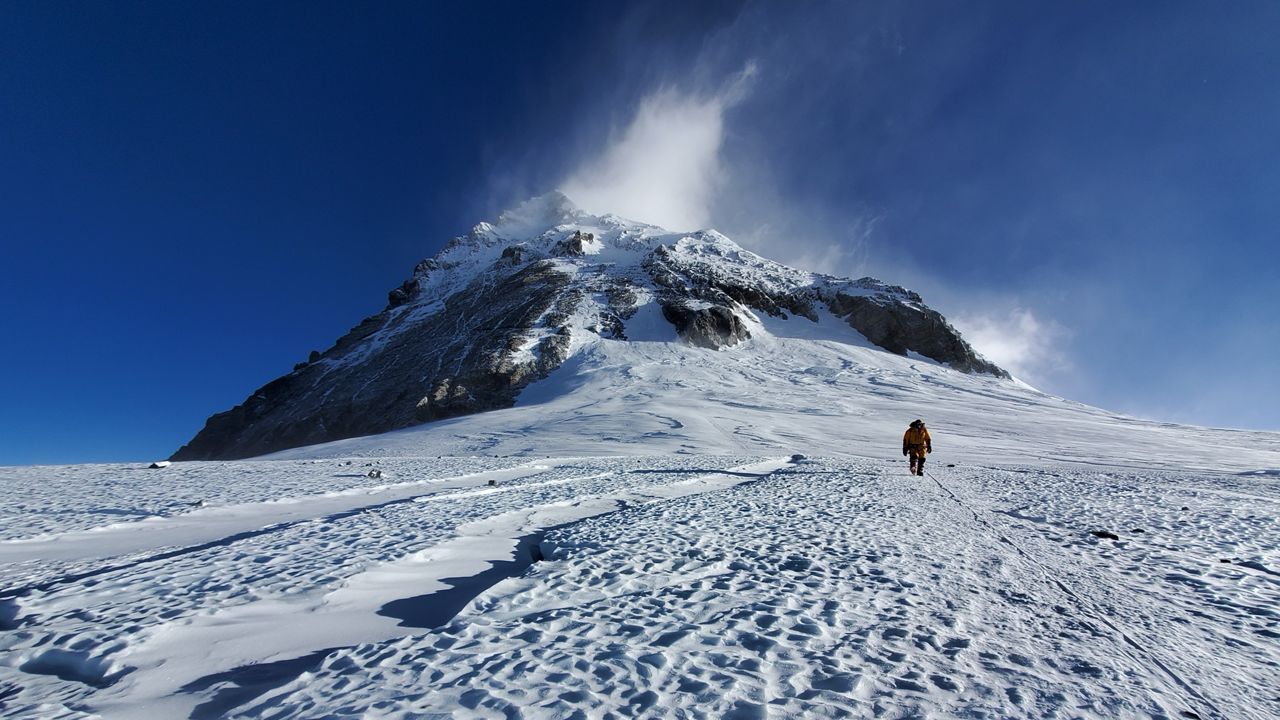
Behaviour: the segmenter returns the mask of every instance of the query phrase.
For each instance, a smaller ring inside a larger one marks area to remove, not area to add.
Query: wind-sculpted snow
[[[69,510],[0,542],[6,588],[0,589],[0,715],[7,717],[568,717],[861,717],[868,716],[1269,718],[1280,714],[1280,485],[1269,476],[1159,471],[1053,462],[995,467],[937,461],[926,478],[906,475],[904,463],[836,456],[777,458],[682,455],[572,458],[359,458],[176,465],[159,472],[152,502],[168,487],[208,487],[216,506],[139,521],[112,516],[109,478],[129,476],[127,467],[8,468],[3,487],[39,488],[42,475],[60,477],[44,503]],[[195,538],[189,519],[220,509],[247,520],[252,530]],[[91,546],[75,542],[95,520],[104,522]],[[13,518],[18,493],[4,492],[0,509]],[[383,478],[348,477],[373,467]]]
[[[658,485],[692,487],[685,466],[665,460],[621,459],[493,463],[485,459],[379,462],[385,473],[401,479],[426,479],[341,495],[325,494],[236,503],[220,508],[249,522],[224,537],[191,535],[220,525],[206,517],[218,508],[130,523],[116,523],[84,533],[75,531],[0,542],[6,586],[0,588],[0,710],[37,717],[53,712],[38,705],[55,701],[76,708],[91,693],[95,707],[120,717],[139,717],[137,707],[190,709],[199,697],[173,697],[184,686],[208,675],[265,660],[302,656],[326,648],[405,634],[394,619],[378,614],[383,605],[431,591],[432,567],[448,567],[438,556],[415,560],[415,555],[468,537],[479,544],[453,552],[465,561],[456,574],[465,575],[510,555],[510,542],[528,532],[612,509]],[[335,463],[234,463],[225,481],[251,498],[280,478],[279,490],[320,485],[332,476]],[[89,482],[62,485],[61,498],[96,491],[89,472]],[[741,464],[742,459],[707,458],[708,472]],[[39,477],[42,468],[14,472]]]
[[[42,466],[37,473],[24,468],[0,467],[0,484],[8,498],[0,506],[0,541],[59,534],[122,523],[217,511],[221,507],[278,502],[288,503],[290,498],[324,495],[354,495],[371,493],[395,484],[437,483],[442,478],[468,475],[510,466],[512,460],[480,457],[434,459],[400,463],[395,472],[370,459],[302,460],[291,463],[184,463],[181,468],[149,469],[144,465],[92,465]],[[377,478],[368,474],[377,470]]]
[[[321,712],[344,716],[377,706],[389,717],[455,716],[560,717],[572,716],[719,717],[1272,717],[1280,708],[1275,611],[1258,602],[1275,602],[1280,588],[1236,567],[1223,567],[1196,534],[1152,526],[1156,542],[1180,545],[1180,555],[1127,552],[1068,523],[1105,517],[1105,527],[1124,527],[1157,517],[1169,522],[1181,512],[1164,498],[1137,508],[1113,507],[1110,494],[1091,495],[1093,478],[1044,474],[990,477],[980,469],[941,474],[945,485],[896,473],[881,464],[818,460],[715,495],[628,509],[553,533],[543,542],[550,561],[496,589],[435,634],[354,648],[334,654],[316,671],[241,716],[308,717]],[[1037,486],[1036,493],[1063,525],[1049,534],[981,507],[993,486],[1005,492]],[[1248,529],[1274,543],[1277,531],[1258,516]],[[1163,581],[1153,593],[1150,580],[1171,575],[1195,578],[1193,593],[1180,581]],[[1273,511],[1280,495],[1265,496]]]

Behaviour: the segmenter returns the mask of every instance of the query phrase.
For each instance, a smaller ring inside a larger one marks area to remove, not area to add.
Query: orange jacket
[[[926,453],[931,452],[931,439],[927,429],[923,425],[919,427],[911,427],[904,433],[903,442],[903,450],[906,452],[914,448],[918,448],[923,447]]]

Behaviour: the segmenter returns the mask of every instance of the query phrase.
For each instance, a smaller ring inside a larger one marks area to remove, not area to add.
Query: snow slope
[[[523,394],[514,408],[239,462],[177,463],[160,471],[116,465],[0,469],[0,713],[5,717],[945,717],[1148,717],[1265,718],[1280,714],[1280,439],[1276,434],[1180,427],[1135,420],[1047,396],[1024,386],[882,352],[830,317],[804,324],[756,318],[750,342],[718,352],[680,345],[661,318],[639,316],[629,343],[601,340]],[[927,419],[936,439],[928,478],[908,476],[898,450],[901,429],[916,415]]]
[[[656,302],[638,302],[623,341],[595,332],[603,305],[583,302],[564,322],[571,345],[565,364],[521,392],[514,407],[237,462],[181,462],[156,470],[120,465],[0,468],[0,715],[6,718],[853,717],[1273,718],[1280,708],[1280,434],[1156,424],[1061,400],[1012,381],[958,372],[921,356],[885,353],[828,311],[783,320],[738,306],[751,338],[719,351],[681,344]],[[660,239],[655,229],[605,218],[586,252],[604,258]],[[506,236],[546,222],[516,213],[475,231],[457,258],[498,258]],[[926,477],[909,476],[899,452],[901,432],[915,416],[927,420],[936,443]],[[705,233],[680,252],[739,253]],[[739,255],[767,286],[784,267]],[[431,283],[470,277],[459,259],[458,276],[436,272]]]
[[[651,305],[628,323],[629,341],[595,339],[552,375],[524,390],[514,408],[432,423],[395,432],[275,453],[274,458],[496,454],[533,457],[548,455],[684,453],[849,453],[859,457],[898,458],[901,434],[912,418],[923,417],[937,437],[938,456],[997,464],[1043,461],[1238,472],[1277,466],[1280,438],[1276,433],[1198,428],[1140,420],[1047,395],[1018,382],[957,372],[924,358],[900,356],[880,350],[830,313],[819,313],[818,321],[752,316],[752,338],[732,349],[715,351],[685,346]]]

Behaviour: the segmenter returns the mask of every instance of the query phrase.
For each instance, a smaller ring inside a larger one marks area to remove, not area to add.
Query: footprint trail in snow
[[[934,467],[932,479],[907,476],[901,463],[857,459],[667,456],[530,460],[383,458],[381,480],[356,475],[360,460],[228,463],[247,479],[222,485],[213,506],[183,513],[190,503],[153,498],[151,519],[122,522],[106,501],[120,466],[85,466],[56,487],[66,513],[12,530],[0,544],[9,594],[0,600],[0,711],[7,717],[308,717],[342,715],[491,717],[644,716],[658,717],[907,716],[1268,718],[1280,715],[1280,530],[1276,522],[1280,488],[1267,478],[1061,466],[1032,468]],[[223,518],[224,539],[190,531],[197,512]],[[274,478],[288,492],[274,495],[262,478]],[[175,470],[203,474],[215,463]],[[336,494],[328,482],[347,475]]]

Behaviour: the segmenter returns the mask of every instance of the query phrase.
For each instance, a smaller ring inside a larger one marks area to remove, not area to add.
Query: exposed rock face
[[[912,351],[965,372],[982,373],[1008,378],[1008,373],[980,356],[940,314],[924,305],[917,293],[867,277],[857,281],[805,273],[783,266],[737,248],[715,233],[695,233],[692,237],[710,241],[683,248],[684,239],[674,246],[658,246],[643,263],[663,301],[663,313],[692,345],[717,348],[733,345],[750,336],[748,329],[729,320],[735,306],[749,308],[776,317],[797,316],[816,321],[818,308],[824,306],[878,346],[902,356]],[[682,298],[693,297],[705,304],[694,319],[684,307]]]
[[[523,264],[527,261],[528,253],[528,249],[523,245],[513,245],[504,249],[501,255],[501,260],[506,262],[510,266],[514,267]]]
[[[556,244],[554,250],[556,254],[560,255],[575,256],[579,257],[587,254],[587,249],[591,246],[594,241],[594,235],[591,233],[585,233],[581,231],[575,231],[570,237]]]
[[[415,268],[413,276],[390,292],[386,309],[361,321],[324,353],[314,352],[292,372],[261,387],[240,405],[211,417],[203,430],[172,457],[176,460],[244,458],[293,447],[392,430],[419,423],[511,406],[526,385],[547,376],[586,343],[627,340],[627,324],[641,307],[655,302],[676,336],[694,347],[732,351],[750,340],[757,313],[807,323],[828,310],[887,351],[902,354],[913,351],[963,371],[1008,375],[977,355],[948,323],[912,292],[868,278],[856,281],[798,271],[749,253],[714,231],[680,234],[610,216],[588,216],[555,192],[506,213],[494,224],[482,223]]]
[[[259,389],[239,406],[210,418],[202,431],[172,459],[228,459],[258,455],[285,448],[386,431],[425,421],[510,406],[522,387],[560,365],[566,357],[567,343],[560,335],[534,340],[542,315],[559,302],[570,278],[549,262],[533,263],[491,286],[486,276],[445,299],[437,312],[423,315],[398,305],[362,321],[317,360]],[[526,344],[533,344],[527,360],[512,352]]]
[[[663,317],[676,328],[679,336],[691,345],[713,349],[731,346],[750,338],[750,334],[742,320],[730,309],[721,305],[710,305],[699,309],[682,302],[662,303]]]
[[[799,285],[807,274],[770,262],[768,270],[785,269],[797,276],[785,278],[780,284],[777,277],[762,278],[754,273],[739,273],[741,262],[746,255],[758,260],[764,259],[740,250],[729,257],[713,244],[707,252],[683,253],[666,246],[657,247],[645,263],[645,268],[667,296],[689,294],[701,300],[723,307],[737,304],[755,309],[776,317],[786,316],[783,310],[814,320],[814,294],[811,288]],[[698,233],[717,243],[723,236]],[[787,281],[797,282],[797,287],[786,286]]]
[[[905,355],[910,350],[965,372],[989,374],[1005,378],[1009,377],[1007,372],[978,355],[945,320],[940,314],[920,303],[918,295],[896,288],[899,292],[913,298],[913,302],[902,302],[891,293],[869,296],[850,296],[838,292],[827,300],[829,308],[872,342],[894,353]]]

